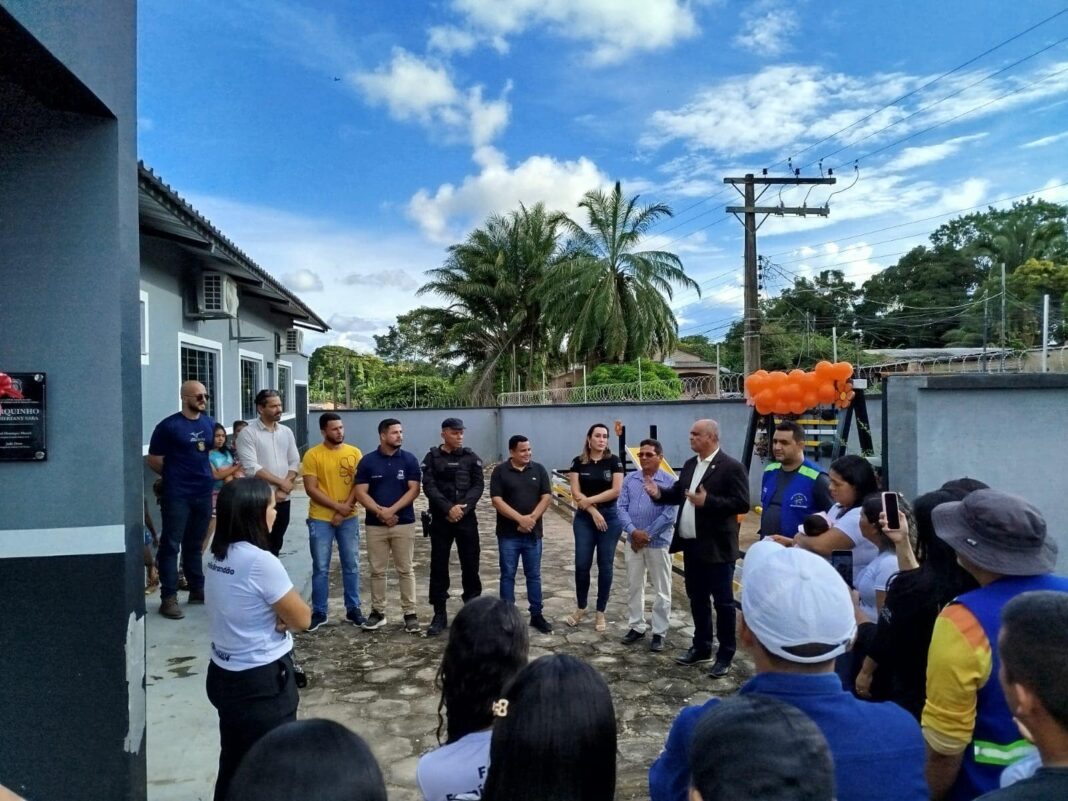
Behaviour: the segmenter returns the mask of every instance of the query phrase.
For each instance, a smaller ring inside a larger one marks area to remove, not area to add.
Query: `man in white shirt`
[[[301,461],[292,430],[279,422],[283,412],[281,397],[276,390],[264,389],[257,394],[255,401],[259,416],[242,433],[238,441],[238,458],[247,476],[254,476],[265,480],[273,486],[275,493],[277,516],[270,532],[270,551],[277,556],[280,552],[290,518],[290,496],[300,469]]]

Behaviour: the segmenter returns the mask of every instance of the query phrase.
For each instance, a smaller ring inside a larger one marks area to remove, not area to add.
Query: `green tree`
[[[367,408],[390,409],[453,407],[458,401],[456,388],[453,383],[439,376],[409,374],[394,376],[381,382],[368,392],[364,404]]]
[[[693,354],[708,362],[715,362],[717,357],[716,345],[706,336],[701,334],[696,335],[688,335],[680,338],[678,345],[680,349]]]
[[[595,361],[629,361],[651,352],[668,353],[677,345],[677,321],[668,303],[676,285],[700,292],[698,284],[686,275],[679,257],[667,251],[638,251],[639,244],[658,220],[673,215],[667,204],[637,205],[638,197],[624,198],[618,181],[608,194],[597,190],[588,192],[578,206],[586,212],[586,228],[567,217],[563,222],[571,234],[570,252],[548,271],[541,293],[548,319],[559,335],[567,337],[567,351],[577,358]]]
[[[641,395],[643,399],[676,399],[682,396],[682,383],[675,372],[669,367],[646,358],[641,358],[639,371],[639,360],[625,363],[602,363],[589,373],[587,379],[587,386],[604,385],[636,385],[641,378]],[[634,395],[633,390],[629,389],[624,393],[628,399]]]
[[[405,362],[428,363],[436,359],[439,349],[439,332],[430,329],[426,316],[426,307],[398,315],[396,325],[390,325],[385,335],[374,335],[375,353],[387,364],[395,365]]]
[[[796,278],[792,286],[783,290],[778,296],[768,301],[764,308],[766,319],[777,321],[796,330],[830,336],[836,326],[840,336],[845,336],[853,326],[855,304],[860,300],[860,292],[852,282],[846,281],[842,270],[822,270],[813,280],[802,276]]]
[[[309,360],[309,387],[311,399],[318,402],[331,402],[338,406],[359,407],[367,393],[380,380],[384,378],[387,372],[386,365],[377,357],[359,353],[343,346],[329,345],[316,348]]]

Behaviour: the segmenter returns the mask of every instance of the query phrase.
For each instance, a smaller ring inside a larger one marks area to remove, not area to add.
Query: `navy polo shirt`
[[[413,454],[401,449],[390,455],[384,454],[380,447],[363,455],[357,466],[355,484],[368,484],[368,493],[380,506],[389,507],[408,491],[408,481],[421,481],[421,471],[419,462]],[[415,523],[414,505],[411,503],[397,512],[398,524]],[[366,510],[366,526],[382,526],[386,525],[370,510]]]
[[[209,459],[209,453],[213,446],[215,420],[203,413],[195,420],[191,420],[179,412],[161,420],[154,430],[149,444],[149,455],[164,456],[163,471],[163,496],[171,498],[190,498],[210,494],[215,486]]]

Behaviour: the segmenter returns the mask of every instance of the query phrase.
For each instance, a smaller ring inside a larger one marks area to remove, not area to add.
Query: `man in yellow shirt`
[[[309,527],[309,543],[313,566],[312,581],[312,619],[308,631],[313,631],[328,620],[329,569],[333,544],[336,539],[341,563],[346,617],[354,626],[361,627],[366,620],[360,608],[358,552],[359,530],[354,479],[357,465],[362,457],[360,449],[344,443],[344,425],[339,415],[329,412],[320,415],[320,428],[324,442],[309,449],[303,458],[302,471],[306,491],[310,498]]]

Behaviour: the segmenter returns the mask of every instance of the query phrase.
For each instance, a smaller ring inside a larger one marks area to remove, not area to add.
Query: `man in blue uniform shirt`
[[[766,466],[762,477],[760,535],[761,539],[774,535],[792,538],[805,518],[814,513],[825,512],[834,504],[829,493],[829,476],[819,465],[804,457],[804,430],[796,421],[785,420],[776,425],[772,440],[773,461]]]

